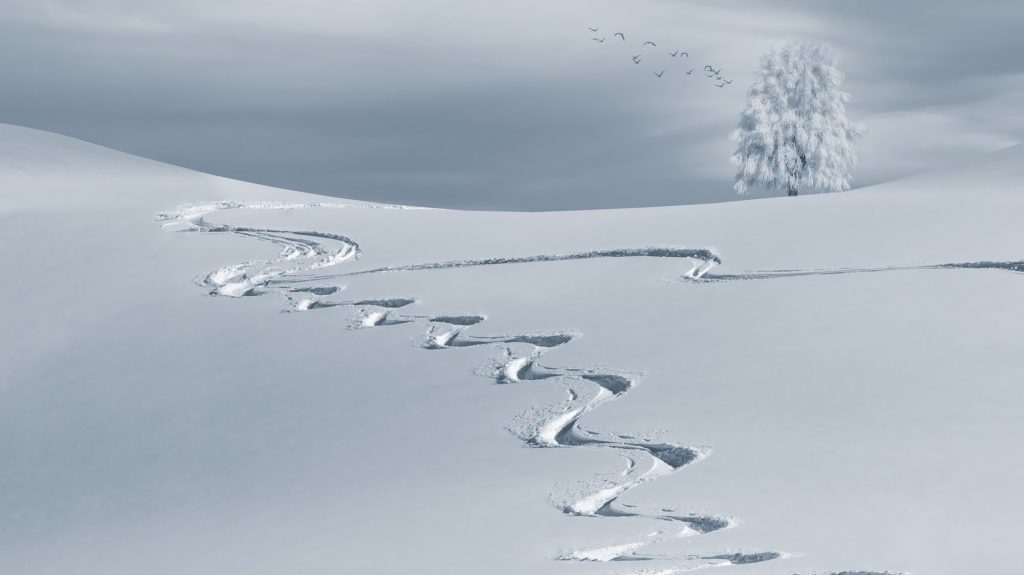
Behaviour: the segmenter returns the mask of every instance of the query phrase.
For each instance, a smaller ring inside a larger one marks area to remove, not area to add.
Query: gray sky
[[[759,56],[770,46],[792,38],[824,40],[838,48],[854,99],[848,115],[868,125],[855,185],[865,185],[949,164],[1024,140],[1024,3],[1015,1],[819,0],[174,0],[0,0],[0,120],[75,136],[148,157],[240,179],[337,196],[449,207],[492,209],[564,209],[694,203],[734,199],[728,134],[738,117]],[[706,63],[722,69],[735,83],[720,90],[699,74]],[[688,50],[690,60],[672,60],[661,48]],[[603,44],[590,41],[588,26],[599,26]],[[640,42],[650,39],[660,47],[641,51]],[[646,61],[634,66],[629,56],[643,52]],[[624,31],[626,44],[611,35]],[[668,69],[660,80],[651,72]]]

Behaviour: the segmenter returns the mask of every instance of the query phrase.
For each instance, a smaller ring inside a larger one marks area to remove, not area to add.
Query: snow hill
[[[0,127],[0,259],[7,274],[0,288],[0,574],[104,574],[672,574],[708,568],[719,574],[909,573],[927,575],[1020,573],[1024,474],[1021,327],[1024,317],[1024,149],[1018,145],[967,168],[840,194],[667,208],[526,214],[427,210],[345,201],[237,182],[145,160],[53,134],[5,125]]]

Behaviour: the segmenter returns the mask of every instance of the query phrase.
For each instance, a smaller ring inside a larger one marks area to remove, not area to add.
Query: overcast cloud
[[[734,199],[728,135],[739,114],[759,56],[772,45],[793,38],[824,40],[838,48],[854,99],[848,114],[868,125],[855,184],[864,185],[939,167],[1024,140],[1024,33],[1024,2],[746,0],[662,1],[652,0],[271,0],[0,0],[0,120],[75,136],[148,157],[240,179],[337,196],[461,208],[558,209],[693,203]],[[735,83],[721,90],[699,75],[704,63],[720,67]],[[647,38],[659,44],[639,66],[629,60]],[[660,48],[687,50],[689,61],[671,59]],[[591,42],[588,26],[599,26],[606,43]],[[626,44],[611,36],[618,30],[628,35]],[[668,69],[660,80],[651,72]]]

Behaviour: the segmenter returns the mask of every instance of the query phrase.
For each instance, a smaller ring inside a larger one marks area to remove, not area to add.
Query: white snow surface
[[[1022,326],[1024,322],[1024,147],[1008,149],[970,167],[839,194],[667,208],[551,213],[501,213],[390,209],[228,180],[134,157],[52,134],[0,124],[0,302],[0,573],[20,574],[590,574],[679,573],[713,567],[716,574],[908,573],[926,575],[1021,573],[1024,495]]]

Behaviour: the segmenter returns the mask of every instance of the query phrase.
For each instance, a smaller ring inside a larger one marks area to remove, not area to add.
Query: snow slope
[[[716,574],[852,573],[1018,574],[1024,458],[1016,447],[1024,424],[1020,348],[1024,259],[1022,147],[1007,149],[971,167],[841,194],[670,208],[528,214],[408,209],[323,198],[204,175],[24,128],[0,125],[0,260],[8,274],[0,292],[5,317],[0,334],[0,573],[531,573],[666,574],[713,567]]]

